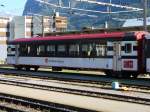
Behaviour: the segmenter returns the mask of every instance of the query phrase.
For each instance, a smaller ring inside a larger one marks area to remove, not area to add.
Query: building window
[[[127,43],[126,45],[125,43],[125,53],[131,53],[132,51],[132,44],[131,43]]]

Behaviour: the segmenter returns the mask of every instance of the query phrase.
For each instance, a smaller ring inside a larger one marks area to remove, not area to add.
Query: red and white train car
[[[124,77],[128,77],[132,76],[135,77],[139,74],[150,72],[150,51],[149,53],[150,45],[150,36],[145,32],[113,32],[111,33],[106,33],[84,34],[77,34],[57,36],[38,37],[28,38],[22,38],[11,41],[8,41],[8,52],[7,63],[13,65],[17,68],[20,69],[24,68],[28,70],[31,68],[35,68],[36,71],[40,66],[48,66],[53,68],[53,70],[61,70],[62,68],[77,69],[83,69],[100,70],[104,71],[107,75],[112,76]]]

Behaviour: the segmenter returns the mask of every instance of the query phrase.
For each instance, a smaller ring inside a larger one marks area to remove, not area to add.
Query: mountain
[[[105,22],[108,21],[109,25],[109,27],[118,27],[122,25],[123,23],[123,21],[119,21],[115,18],[129,19],[127,18],[137,18],[142,17],[142,12],[128,12],[120,14],[119,13],[115,14],[102,14],[94,12],[90,13],[92,12],[78,11],[79,10],[57,8],[51,5],[49,5],[43,4],[35,0],[27,0],[23,14],[24,15],[32,15],[36,14],[45,15],[53,15],[54,11],[59,11],[61,16],[67,16],[69,21],[69,26],[68,24],[69,29],[73,30],[78,29],[78,30],[84,27],[91,27],[100,28],[104,27]],[[75,2],[75,0],[62,0],[62,6],[67,7],[69,6],[69,1],[71,1],[71,7],[77,7],[81,9],[95,10],[100,11],[106,11],[108,7],[106,6],[102,6],[95,4],[90,4],[86,2]],[[113,4],[119,4],[132,6],[142,8],[142,6],[143,0],[111,0]],[[111,11],[125,11],[125,9],[111,7]],[[45,0],[52,4],[58,4],[58,1],[60,0]],[[108,2],[108,4],[110,0],[97,0],[97,1],[104,2]],[[149,8],[150,6],[150,2],[148,4]]]

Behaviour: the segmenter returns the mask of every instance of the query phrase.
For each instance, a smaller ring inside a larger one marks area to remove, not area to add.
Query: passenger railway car
[[[41,66],[45,66],[52,67],[53,70],[60,70],[64,68],[73,69],[83,69],[100,70],[105,72],[108,76],[127,77],[131,76],[136,77],[140,74],[149,73],[150,71],[150,36],[145,32],[114,32],[110,33],[105,33],[83,34],[78,34],[55,36],[40,37],[26,38],[22,38],[13,40],[8,42],[8,52],[7,63],[12,65],[18,69],[23,69],[30,70],[30,68],[34,68],[36,71]]]

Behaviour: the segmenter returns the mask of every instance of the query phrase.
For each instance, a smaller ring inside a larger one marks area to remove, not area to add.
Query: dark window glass
[[[77,44],[73,44],[69,45],[69,56],[79,56],[79,45]]]
[[[84,56],[87,57],[91,57],[92,55],[92,57],[96,56],[96,51],[95,44],[82,44],[81,47],[81,54],[84,58]]]
[[[146,40],[145,47],[145,53],[147,58],[150,58],[150,40]]]
[[[19,55],[22,56],[28,56],[28,46],[26,45],[20,45],[19,48]]]
[[[46,55],[49,56],[55,56],[55,51],[56,53],[55,46],[56,45],[47,45],[46,50]]]
[[[32,45],[27,45],[27,52],[28,56],[36,56],[36,47],[33,43]]]
[[[67,52],[66,47],[65,45],[58,45],[57,48],[57,56],[66,56]]]
[[[131,43],[127,43],[126,45],[125,43],[125,53],[132,53],[132,44]]]
[[[44,56],[45,54],[45,46],[43,45],[38,45],[37,50],[37,56]]]

